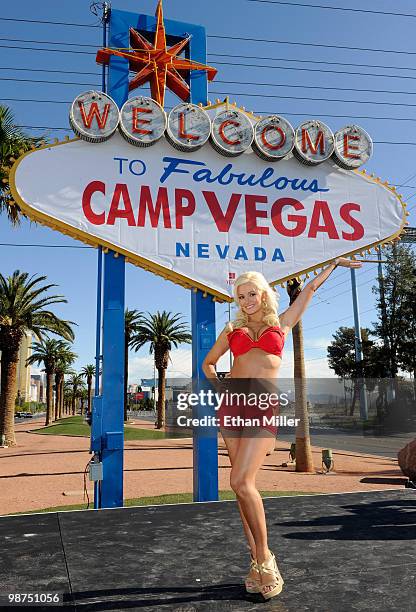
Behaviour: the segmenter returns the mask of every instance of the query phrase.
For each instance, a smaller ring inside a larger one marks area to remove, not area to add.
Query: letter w
[[[95,116],[99,128],[103,129],[106,125],[110,108],[110,103],[105,104],[105,107],[101,116],[100,113],[97,102],[92,102],[87,117],[85,110],[83,102],[79,101],[78,103],[79,105],[82,118],[85,128],[91,128],[92,122]]]

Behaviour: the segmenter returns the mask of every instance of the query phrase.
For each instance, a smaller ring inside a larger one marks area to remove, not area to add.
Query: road
[[[361,454],[366,454],[393,458],[397,458],[397,452],[416,437],[416,432],[405,433],[388,436],[370,436],[354,433],[348,433],[337,430],[325,430],[311,429],[311,441],[314,446],[343,450],[350,452],[357,452]],[[295,439],[293,433],[280,433],[278,438],[291,442]]]

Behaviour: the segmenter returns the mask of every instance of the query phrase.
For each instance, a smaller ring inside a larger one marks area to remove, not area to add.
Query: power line
[[[409,103],[387,102],[356,100],[332,99],[324,98],[320,97],[318,101],[315,97],[279,95],[262,93],[240,92],[230,92],[216,91],[212,90],[210,94],[221,95],[229,95],[239,97],[255,97],[279,99],[289,99],[305,101],[334,102],[362,104],[383,105],[392,106],[415,107],[416,104]],[[101,84],[88,82],[88,83],[65,81],[55,81],[39,79],[24,79],[13,77],[0,77],[0,81],[27,82],[45,84],[72,85],[95,87],[99,87]],[[351,91],[364,91],[379,93],[402,93],[408,95],[416,95],[416,92],[397,92],[382,90],[365,90],[351,89]],[[319,89],[332,89],[340,91],[348,91],[348,89],[342,88],[337,88],[313,86],[307,86],[304,88]],[[257,85],[267,85],[262,83],[246,83],[234,81],[229,81],[231,83],[235,83]],[[289,85],[275,85],[283,87],[292,87]],[[226,84],[228,81],[219,81]],[[293,87],[303,87],[301,86],[293,85]]]
[[[416,68],[401,66],[390,66],[375,64],[365,64],[349,62],[338,62],[323,60],[301,59],[297,59],[277,57],[270,57],[246,55],[237,55],[221,53],[215,53],[209,52],[207,56],[218,57],[224,57],[240,59],[268,60],[271,61],[281,61],[299,63],[307,63],[331,65],[348,66],[357,67],[376,68],[400,70],[416,71]]]
[[[403,91],[399,90],[385,90],[371,89],[332,87],[316,85],[315,86],[284,83],[265,83],[253,81],[240,81],[216,80],[215,83],[228,84],[249,85],[273,87],[282,87],[308,89],[332,90],[339,91],[349,91],[375,93],[384,93],[410,95],[416,95],[416,92]],[[43,69],[4,67],[0,67],[0,70],[17,70],[35,72],[42,72],[64,74],[73,74],[99,76],[97,72],[84,72]],[[56,83],[61,84],[90,85],[90,83],[67,82],[43,80],[38,80],[0,77],[0,80],[22,81],[46,83],[52,84]],[[241,94],[232,94],[236,96]],[[99,86],[100,84],[95,85]]]
[[[295,46],[299,46],[323,48],[339,49],[370,52],[376,52],[389,53],[403,55],[416,55],[416,52],[408,51],[401,51],[393,49],[382,49],[363,47],[354,47],[343,45],[339,45],[319,43],[314,43],[273,39],[265,39],[246,37],[219,35],[208,35],[207,38],[211,38],[233,40],[240,40],[246,42],[260,42],[276,44],[285,44]]]
[[[313,86],[300,84],[278,83],[267,83],[247,81],[237,81],[219,80],[215,80],[215,83],[229,84],[248,85],[275,87],[282,87],[295,88],[308,89],[331,90],[352,92],[350,91],[358,92],[399,94],[408,95],[416,95],[416,92],[403,91],[397,90],[386,90],[370,89],[354,88],[350,87],[346,88],[340,87],[332,87],[317,85]]]
[[[373,140],[373,144],[391,145],[410,146],[415,146],[416,142],[409,142],[387,141],[383,141]],[[29,126],[21,125],[15,127],[20,127],[30,129],[48,129],[53,130],[53,129],[57,130],[72,131],[70,128],[56,127],[38,126]],[[38,100],[33,100],[33,102],[41,102]],[[54,102],[52,101],[44,101],[47,102]],[[6,98],[2,101],[7,100]],[[29,101],[31,100],[26,100]]]
[[[335,114],[327,114],[319,112],[320,117],[347,119],[361,119],[387,121],[402,121],[415,122],[416,118],[404,117],[406,118],[396,117],[378,116],[357,115]],[[24,99],[18,98],[2,98],[2,101],[25,102],[53,103],[62,104],[71,104],[73,101],[47,100]],[[303,117],[307,116],[307,113],[303,113],[287,112],[281,109],[280,114],[287,116],[298,116]],[[270,111],[259,110],[255,112],[257,115],[261,114],[268,115],[276,114],[276,110]],[[19,126],[22,127],[42,127],[40,126]],[[59,130],[64,128],[55,128]],[[394,185],[398,187],[403,185]]]
[[[69,82],[45,80],[28,79],[24,79],[12,77],[0,77],[0,81],[28,82],[35,83],[49,84],[70,85],[88,86],[89,87],[93,86],[95,87],[99,87],[102,85],[98,83],[91,83]]]
[[[415,107],[416,104],[408,103],[386,102],[373,101],[355,100],[331,99],[319,97],[319,100],[315,97],[304,97],[280,95],[276,95],[260,93],[229,92],[211,91],[211,94],[236,96],[251,97],[273,98],[276,99],[290,99],[306,101],[324,102],[334,102],[349,103],[366,104],[381,105],[394,106]]]
[[[0,67],[0,70],[24,71],[29,72],[42,72],[51,73],[68,74],[87,75],[96,76],[97,78],[101,74],[97,72],[93,72],[73,71],[67,70],[63,71],[62,69],[57,70],[55,69],[37,69],[30,67],[26,67],[24,68],[20,67],[16,67]]]
[[[304,331],[315,329],[324,326],[330,325],[330,324],[339,322],[347,319],[351,319],[353,316],[352,314],[345,317],[335,320],[330,321],[317,325],[310,327],[305,328]],[[374,310],[374,308],[371,308],[360,312],[360,316]]]
[[[298,41],[271,39],[265,39],[237,36],[218,35],[213,34],[206,37],[211,38],[230,40],[240,40],[246,42],[259,42],[277,44],[284,44],[298,46],[336,49],[371,52],[378,52],[412,56],[416,55],[416,51],[404,51],[393,49],[384,49],[364,47],[358,47],[343,45],[339,45],[319,43],[302,42]],[[60,41],[46,41],[26,39],[21,39],[1,38],[0,40],[14,42],[26,42],[38,44],[52,44],[74,46],[81,46],[100,49],[100,44],[95,45],[87,44],[68,43]]]
[[[32,23],[50,25],[68,26],[75,27],[97,28],[101,28],[103,26],[96,24],[81,24],[77,23],[59,22],[52,21],[38,20],[18,18],[12,18],[0,17],[0,21],[10,21],[17,22]]]
[[[66,53],[76,54],[91,55],[96,55],[92,52],[82,51],[71,50],[55,49],[45,49],[37,47],[25,47],[9,45],[0,45],[0,48],[16,49],[21,50],[27,50],[51,52]]]
[[[0,246],[13,247],[19,247],[50,248],[60,248],[83,249],[94,249],[94,247],[85,246],[71,245],[57,245],[35,244],[26,244],[6,243],[0,243]]]
[[[83,47],[94,48],[96,49],[101,48],[102,45],[98,44],[94,45],[90,44],[75,43],[59,41],[38,40],[24,39],[0,38],[0,41],[19,42],[27,43],[44,44],[62,45],[69,46]]]
[[[226,65],[248,67],[253,68],[264,68],[278,70],[285,70],[300,71],[324,73],[339,74],[346,74],[354,76],[363,76],[380,77],[415,80],[416,77],[399,75],[387,74],[379,74],[360,72],[354,71],[356,72],[347,71],[306,68],[292,67],[275,66],[254,64],[250,64],[230,62],[222,62],[216,61],[215,64],[218,65]]]
[[[416,80],[416,77],[404,75],[373,73],[357,72],[333,70],[280,66],[274,66],[258,64],[252,64],[229,62],[221,62],[217,61],[215,65],[225,65],[246,67],[253,68],[264,68],[276,70],[284,70],[301,71],[336,74],[348,74],[354,76],[360,76],[383,77],[391,79],[405,79]],[[41,52],[49,52],[78,54],[89,55],[95,55],[94,52],[72,50],[31,47],[25,47],[9,45],[0,45],[0,48],[4,48],[22,50],[31,50]],[[222,57],[227,57],[226,54],[221,54]],[[397,68],[400,69],[407,69],[405,68]]]
[[[416,14],[399,13],[382,11],[377,11],[366,9],[360,9],[343,7],[339,7],[323,5],[307,4],[296,2],[291,2],[276,0],[246,0],[249,2],[262,3],[266,4],[290,6],[307,8],[316,9],[322,9],[327,10],[348,12],[369,14],[400,17],[406,17],[415,18]]]

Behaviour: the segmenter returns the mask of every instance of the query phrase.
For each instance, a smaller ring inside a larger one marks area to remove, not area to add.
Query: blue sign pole
[[[125,265],[124,256],[116,257],[110,250],[104,257],[103,322],[102,352],[103,356],[102,397],[97,397],[94,403],[91,444],[92,450],[99,452],[103,465],[100,507],[123,506],[123,422],[124,330],[124,297]],[[202,433],[196,430],[194,436],[194,499],[198,501],[218,499],[218,448],[216,427]],[[204,297],[201,291],[192,292],[193,376],[197,386],[206,379],[202,371],[203,359],[215,340],[215,304],[210,296]],[[109,48],[129,48],[129,27],[146,32],[154,32],[156,25],[155,17],[111,9],[109,37]],[[164,20],[167,36],[182,39],[187,35],[191,36],[187,51],[189,59],[206,64],[206,33],[203,27],[176,21]],[[128,78],[129,68],[127,59],[111,56],[109,66],[109,81],[108,92],[120,108],[128,98]],[[191,102],[207,104],[207,77],[205,71],[193,71],[190,76]]]
[[[100,507],[107,508],[123,506],[123,462],[124,440],[124,328],[125,293],[125,258],[109,250],[104,256],[103,303],[102,375],[102,404],[99,408],[101,415],[101,456],[103,467],[103,475],[101,484]],[[128,63],[124,58],[110,57],[108,78],[108,92],[120,108],[128,98]],[[122,14],[118,11],[111,11],[109,30],[109,47],[129,47],[129,31]]]
[[[218,501],[218,435],[216,427],[195,427],[193,434],[193,501]],[[191,292],[192,338],[192,373],[194,389],[201,390],[206,382],[202,367],[203,360],[214,343],[216,337],[215,314],[215,303],[210,295],[205,294],[200,290]],[[191,102],[196,104],[200,103],[207,104],[207,77],[204,71],[196,71],[191,74],[190,86],[191,90]],[[199,27],[190,40],[189,58],[192,60],[206,64],[206,35],[205,28]],[[215,416],[215,411],[211,408],[206,407],[204,413],[210,416]],[[201,407],[197,407],[196,414],[202,414]]]

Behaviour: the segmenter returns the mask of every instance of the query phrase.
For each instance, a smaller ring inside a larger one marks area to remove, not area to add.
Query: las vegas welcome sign
[[[120,253],[130,262],[190,288],[199,287],[221,300],[229,300],[232,293],[232,279],[247,270],[260,270],[272,285],[315,269],[338,256],[354,254],[398,237],[406,222],[404,205],[394,191],[380,181],[356,170],[372,155],[371,138],[358,126],[348,126],[335,133],[317,119],[304,122],[296,130],[281,116],[256,117],[226,102],[204,108],[186,103],[180,104],[167,114],[154,100],[141,96],[129,99],[121,110],[107,94],[89,91],[79,95],[71,106],[70,122],[78,138],[54,145],[47,145],[23,155],[14,165],[10,179],[14,198],[29,217],[84,242]]]

